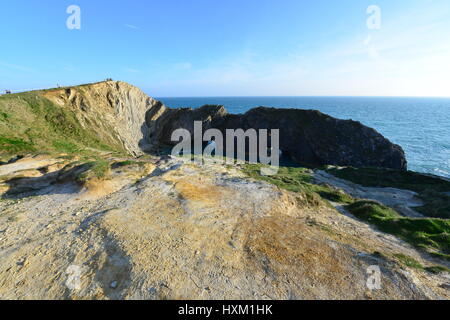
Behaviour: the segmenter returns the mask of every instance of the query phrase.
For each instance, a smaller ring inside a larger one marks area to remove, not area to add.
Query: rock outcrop
[[[44,93],[43,96],[61,107],[69,108],[75,115],[77,119],[83,127],[91,127],[95,128],[96,134],[104,140],[109,140],[107,144],[119,144],[132,155],[141,155],[146,148],[146,141],[142,138],[149,135],[148,128],[145,124],[145,115],[148,110],[161,104],[144,93],[138,88],[124,82],[112,81],[107,81],[98,83],[68,88],[50,90]]]
[[[317,165],[333,165],[363,167],[379,167],[406,170],[407,166],[405,155],[401,147],[392,143],[372,128],[367,127],[358,122],[350,120],[340,120],[313,110],[289,109],[278,109],[261,107],[253,109],[242,115],[236,115],[228,114],[222,106],[207,106],[197,109],[182,109],[175,110],[162,106],[156,110],[150,110],[146,118],[151,133],[148,138],[153,145],[173,145],[171,138],[172,132],[179,128],[187,129],[193,134],[193,121],[203,121],[203,129],[215,128],[220,129],[224,134],[226,129],[280,129],[280,147],[283,153],[299,163]]]

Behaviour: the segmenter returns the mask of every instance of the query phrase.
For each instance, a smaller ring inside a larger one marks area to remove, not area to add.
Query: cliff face
[[[202,121],[204,130],[211,128],[219,128],[224,134],[226,129],[280,129],[280,147],[284,154],[289,156],[298,163],[317,165],[333,165],[363,167],[379,167],[405,170],[407,166],[405,155],[401,147],[392,143],[376,131],[357,122],[349,120],[340,120],[313,110],[261,108],[253,109],[242,115],[230,115],[222,106],[205,106],[199,109],[193,110],[189,109],[173,110],[163,107],[159,108],[157,112],[149,112],[147,119],[147,125],[152,128],[149,140],[156,145],[174,145],[171,141],[171,134],[175,129],[184,128],[188,130],[193,134],[193,121]]]
[[[161,104],[159,102],[149,97],[138,88],[123,82],[108,81],[89,85],[60,89],[53,90],[43,93],[45,97],[61,107],[66,107],[75,113],[77,119],[83,128],[94,127],[98,136],[115,143],[122,145],[125,150],[134,155],[142,154],[146,147],[146,140],[142,140],[149,135],[148,128],[145,124],[145,115],[148,110]]]
[[[194,121],[201,121],[203,124],[203,131],[215,127],[216,123],[228,115],[226,111],[222,106],[204,106],[198,109],[171,109],[162,105],[157,108],[149,110],[146,117],[146,123],[150,133],[147,139],[152,146],[157,147],[174,145],[175,143],[171,141],[172,132],[180,128],[186,129],[193,134],[194,128]]]
[[[280,147],[284,154],[298,163],[316,165],[333,165],[363,167],[377,167],[399,169],[403,170],[407,168],[405,156],[401,147],[392,143],[374,130],[354,121],[337,119],[313,110],[260,108],[253,109],[242,115],[231,115],[221,106],[207,106],[197,109],[171,109],[149,97],[138,88],[123,82],[109,81],[95,84],[45,91],[41,95],[63,109],[68,110],[73,114],[81,127],[86,130],[93,130],[98,139],[113,147],[119,146],[132,155],[139,155],[144,152],[157,150],[162,147],[173,146],[171,135],[176,129],[183,128],[193,133],[193,121],[202,121],[204,130],[211,128],[220,129],[224,134],[226,129],[280,129]]]

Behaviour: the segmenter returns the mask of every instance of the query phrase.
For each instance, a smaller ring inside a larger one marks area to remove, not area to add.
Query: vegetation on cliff
[[[373,201],[354,199],[345,193],[331,186],[314,184],[311,170],[302,168],[280,168],[278,174],[271,176],[264,176],[260,174],[261,164],[246,164],[242,170],[253,178],[271,183],[283,189],[304,194],[308,194],[308,198],[315,199],[315,203],[319,203],[325,200],[340,204],[349,212],[358,218],[375,226],[381,231],[391,234],[435,256],[450,261],[450,220],[435,218],[414,218],[404,217],[394,210],[377,202]],[[440,179],[409,172],[392,171],[394,175],[388,175],[385,171],[383,175],[375,175],[376,169],[361,169],[345,168],[338,170],[329,169],[332,173],[343,172],[339,176],[357,183],[366,178],[366,185],[375,186],[387,186],[401,188],[414,187],[417,191],[421,190],[429,192],[448,191],[446,182]],[[447,200],[446,206],[450,205]]]
[[[450,220],[430,218],[410,218],[402,216],[392,209],[373,201],[360,200],[346,206],[347,210],[360,219],[377,226],[381,231],[394,235],[415,246],[423,249],[429,253],[450,261]]]
[[[284,167],[280,167],[278,172],[276,175],[266,176],[260,174],[261,164],[247,164],[243,167],[243,171],[249,176],[256,179],[268,182],[288,191],[302,193],[308,195],[308,199],[313,199],[312,204],[315,204],[323,202],[322,198],[331,201],[345,204],[352,203],[354,200],[346,194],[329,186],[314,184],[310,169],[302,168]]]
[[[368,187],[389,187],[409,190],[417,192],[420,199],[424,201],[424,206],[414,208],[426,216],[446,219],[450,218],[450,197],[447,192],[450,192],[450,182],[440,178],[426,175],[410,171],[405,171],[374,168],[354,168],[349,167],[338,169],[335,168],[326,170],[337,177]]]
[[[41,95],[42,91],[0,96],[0,111],[2,115],[0,119],[0,158],[7,159],[12,156],[23,155],[29,153],[62,153],[77,154],[94,149],[101,151],[114,151],[123,152],[119,144],[112,144],[97,134],[95,126],[82,126],[73,111],[63,106],[59,106]]]

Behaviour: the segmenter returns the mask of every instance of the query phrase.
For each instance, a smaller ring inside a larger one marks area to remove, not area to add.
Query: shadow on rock
[[[32,196],[48,194],[70,194],[79,192],[83,188],[80,178],[86,172],[92,168],[93,164],[87,163],[88,164],[76,165],[78,166],[69,165],[57,171],[44,174],[38,177],[15,177],[4,182],[10,188],[0,197],[3,199],[20,199]]]

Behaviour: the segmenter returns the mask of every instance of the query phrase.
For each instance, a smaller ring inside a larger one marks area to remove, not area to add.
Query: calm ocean
[[[172,108],[187,107],[196,108],[206,104],[223,104],[230,113],[243,113],[252,108],[259,106],[286,108],[315,109],[341,119],[351,119],[359,121],[366,125],[374,128],[393,142],[402,146],[406,153],[410,170],[444,176],[450,178],[450,98],[388,98],[356,97],[208,97],[194,98],[159,98],[163,103]]]

